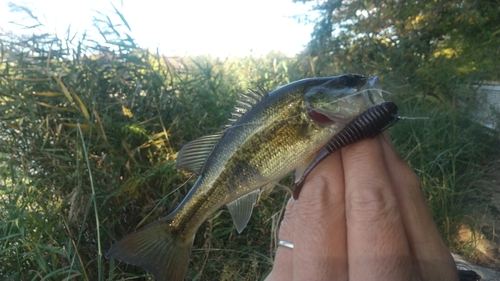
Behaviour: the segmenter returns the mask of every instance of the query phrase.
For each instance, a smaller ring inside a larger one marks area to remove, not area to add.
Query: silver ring
[[[291,242],[280,240],[278,242],[278,246],[281,246],[286,248],[293,249],[294,247],[293,243]]]

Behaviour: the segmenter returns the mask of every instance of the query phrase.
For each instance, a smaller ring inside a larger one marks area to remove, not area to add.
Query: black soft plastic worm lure
[[[370,108],[357,117],[344,127],[339,133],[335,135],[317,155],[306,169],[299,180],[296,183],[293,195],[294,199],[297,200],[305,180],[312,169],[328,156],[333,153],[350,144],[365,138],[372,138],[397,122],[400,118],[397,105],[393,102],[384,102]]]

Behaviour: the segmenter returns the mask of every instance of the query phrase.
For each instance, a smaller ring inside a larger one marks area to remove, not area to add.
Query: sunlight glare
[[[257,56],[264,55],[273,50],[282,52],[288,55],[294,55],[302,50],[310,39],[313,25],[300,23],[291,16],[312,14],[310,6],[300,3],[294,3],[290,0],[280,0],[268,1],[264,0],[242,1],[220,0],[207,1],[199,0],[185,1],[161,0],[137,1],[126,0],[120,1],[105,1],[91,0],[83,1],[46,0],[26,2],[27,6],[31,8],[45,26],[39,29],[45,32],[54,32],[63,37],[71,23],[71,32],[88,30],[92,30],[92,18],[98,11],[107,15],[115,15],[112,3],[123,14],[131,28],[130,34],[141,47],[160,50],[164,55],[192,55],[209,54],[220,57],[253,55]],[[24,32],[19,26],[7,22],[22,19],[18,14],[9,13],[8,3],[13,1],[0,0],[0,31]]]

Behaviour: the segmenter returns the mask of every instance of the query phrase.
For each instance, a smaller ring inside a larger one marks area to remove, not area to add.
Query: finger
[[[380,136],[370,140],[364,140],[343,149],[342,156],[344,167],[344,174],[346,189],[346,208],[349,273],[349,280],[412,280],[415,276],[416,271],[413,266],[396,195],[394,190],[385,163]]]
[[[293,249],[278,246],[275,257],[272,271],[265,280],[268,281],[285,281],[292,280],[293,276]],[[296,218],[296,213],[295,209],[296,205],[296,201],[292,197],[288,202],[285,211],[284,217],[280,225],[278,236],[278,240],[285,241],[293,243],[294,239],[294,226]]]
[[[441,238],[433,220],[420,184],[418,177],[408,164],[396,153],[389,136],[386,132],[383,136],[384,140],[382,143],[384,152],[385,162],[389,170],[401,211],[402,219],[409,243],[409,247],[423,280],[457,280],[458,277],[454,261],[448,249]]]
[[[294,226],[293,274],[294,280],[347,280],[347,257],[344,193],[344,187],[342,162],[340,153],[334,153],[318,165],[310,174],[305,182],[299,199],[296,203],[296,218]]]

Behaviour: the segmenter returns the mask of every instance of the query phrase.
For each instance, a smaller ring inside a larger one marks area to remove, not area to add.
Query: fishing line
[[[363,89],[356,93],[363,93],[367,91],[375,91],[390,95],[391,96],[395,94],[391,92],[386,90],[375,88],[366,88],[368,89]]]
[[[345,96],[332,101],[327,104],[332,104],[336,102],[344,100],[356,95],[366,93],[364,92],[375,91],[380,91],[381,93],[385,93],[389,95],[395,95],[391,92],[380,89],[370,88],[368,89],[363,89],[352,94],[348,95]]]
[[[410,117],[402,116],[398,116],[398,119],[403,120],[427,120],[431,118],[428,117]]]
[[[135,229],[136,231],[144,222],[158,207],[167,197],[177,191],[184,186],[193,178],[194,174],[191,174],[187,180],[179,186],[173,190],[169,193],[164,196],[155,206],[137,225]]]

